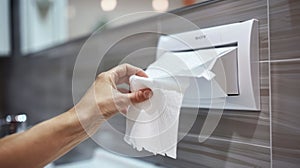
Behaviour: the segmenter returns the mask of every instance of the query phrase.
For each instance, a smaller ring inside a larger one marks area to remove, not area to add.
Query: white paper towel
[[[140,151],[144,148],[146,150],[151,152],[155,154],[167,155],[173,158],[176,158],[177,136],[178,125],[180,108],[182,102],[183,94],[180,90],[176,89],[176,83],[171,83],[174,82],[170,79],[161,81],[157,79],[149,78],[143,78],[135,76],[130,78],[131,88],[134,91],[147,87],[152,89],[153,95],[150,100],[133,106],[130,106],[128,110],[127,116],[125,141],[133,146]]]
[[[210,71],[218,58],[232,50],[232,49],[213,50],[206,50],[201,52],[179,53],[166,52],[162,57],[147,68],[146,73],[148,74],[149,78],[134,76],[130,77],[130,90],[135,91],[145,88],[150,88],[153,92],[153,96],[145,102],[129,106],[127,114],[126,129],[126,133],[124,140],[139,151],[143,149],[156,154],[166,155],[176,159],[178,129],[180,110],[184,94],[189,85],[189,79],[185,77],[205,78],[207,80],[212,80],[216,74]],[[221,88],[216,86],[219,96],[226,97],[226,93]]]

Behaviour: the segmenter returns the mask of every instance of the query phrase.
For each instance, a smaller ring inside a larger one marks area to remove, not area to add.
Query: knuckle
[[[105,78],[106,74],[107,73],[103,72],[97,75],[97,79],[101,79]]]

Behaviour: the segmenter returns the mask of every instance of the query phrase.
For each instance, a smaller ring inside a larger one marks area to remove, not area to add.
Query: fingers
[[[142,70],[140,71],[138,71],[135,75],[142,77],[144,77],[148,78],[148,75]]]
[[[147,88],[146,89],[142,89],[136,92],[129,93],[128,96],[132,104],[133,103],[139,103],[149,99],[153,94],[151,90],[152,89]]]
[[[116,111],[118,111],[124,114],[126,114],[128,109],[128,106],[132,104],[140,103],[147,100],[152,97],[153,93],[152,93],[151,89],[147,88],[148,89],[142,89],[136,92],[124,94],[121,93],[119,97],[118,95],[115,99],[114,97],[115,108],[116,106]]]
[[[141,69],[137,67],[133,66],[129,64],[123,64],[114,68],[109,71],[110,73],[111,71],[114,82],[118,84],[122,82],[128,81],[128,79],[131,75],[135,75],[143,77],[148,77],[146,73]]]
[[[127,89],[123,88],[118,88],[117,90],[122,93],[124,94],[129,93],[131,92]]]

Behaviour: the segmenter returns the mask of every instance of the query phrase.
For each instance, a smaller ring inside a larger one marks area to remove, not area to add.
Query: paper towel
[[[146,87],[151,89],[153,91],[153,95],[150,100],[145,102],[134,105],[129,107],[127,115],[126,130],[125,141],[133,146],[140,151],[144,148],[146,150],[151,152],[155,154],[167,155],[173,158],[176,158],[177,136],[178,125],[180,108],[181,106],[183,95],[182,91],[176,87],[176,82],[172,81],[172,79],[165,80],[154,79],[150,77],[148,78],[143,78],[135,76],[130,78],[131,90],[135,91]]]
[[[137,104],[129,106],[127,114],[126,129],[126,133],[124,139],[127,143],[131,145],[139,151],[143,149],[156,154],[166,155],[173,158],[176,158],[178,129],[180,110],[184,94],[189,85],[189,77],[204,78],[207,80],[212,80],[216,74],[210,71],[213,67],[217,59],[232,50],[232,48],[226,48],[228,49],[211,50],[197,51],[199,52],[177,53],[167,52],[147,68],[146,73],[148,74],[148,78],[133,76],[130,79],[130,90],[135,91],[145,88],[150,88],[153,92],[153,96],[147,101]],[[226,93],[220,88],[216,82],[213,82],[216,93],[220,96],[226,97]]]

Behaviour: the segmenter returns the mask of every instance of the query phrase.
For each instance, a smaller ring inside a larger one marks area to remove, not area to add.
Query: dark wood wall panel
[[[272,76],[272,117],[273,153],[273,168],[290,167],[299,167],[300,163],[300,106],[299,102],[300,94],[300,59],[299,61],[283,62],[272,63]]]
[[[211,138],[202,144],[200,146],[197,140],[198,135],[189,134],[182,142],[177,145],[179,150],[178,154],[180,159],[187,162],[191,162],[197,165],[203,165],[209,167],[270,167],[270,147],[258,147],[251,144],[241,143],[234,143],[231,141],[220,141],[219,139]]]
[[[270,0],[270,45],[271,51],[270,55],[271,57],[271,84],[272,88],[271,92],[272,110],[272,134],[273,168],[289,167],[299,167],[300,163],[300,126],[299,121],[300,115],[299,111],[300,107],[299,101],[300,95],[300,46],[299,48],[300,40],[300,0]]]
[[[206,117],[207,110],[199,110],[198,117],[188,136],[179,144],[178,160],[164,159],[167,165],[182,167],[270,167],[270,145],[269,90],[269,72],[268,63],[264,62],[268,60],[268,39],[267,0],[224,0],[176,13],[192,22],[201,28],[227,24],[248,20],[254,18],[259,19],[260,55],[260,68],[261,98],[262,112],[236,111],[225,110],[219,124],[209,139],[204,143],[197,142],[197,136],[200,132],[203,123]],[[188,30],[187,25],[176,24],[176,21],[167,19],[159,24],[161,29],[172,33],[176,33]],[[189,117],[187,108],[181,111],[182,117]]]
[[[232,23],[248,20],[253,18],[259,20],[259,36],[260,56],[260,60],[268,60],[268,26],[267,17],[268,19],[267,10],[267,0],[247,0],[249,1],[241,0],[224,0],[212,4],[197,8],[192,9],[178,13],[179,15],[184,17],[190,20],[194,23],[201,28],[211,27],[214,26]],[[177,25],[174,29],[180,31]]]
[[[300,58],[300,49],[299,45],[300,37],[300,0],[270,0],[270,31],[271,53],[271,59],[274,60],[281,59],[285,59]]]

